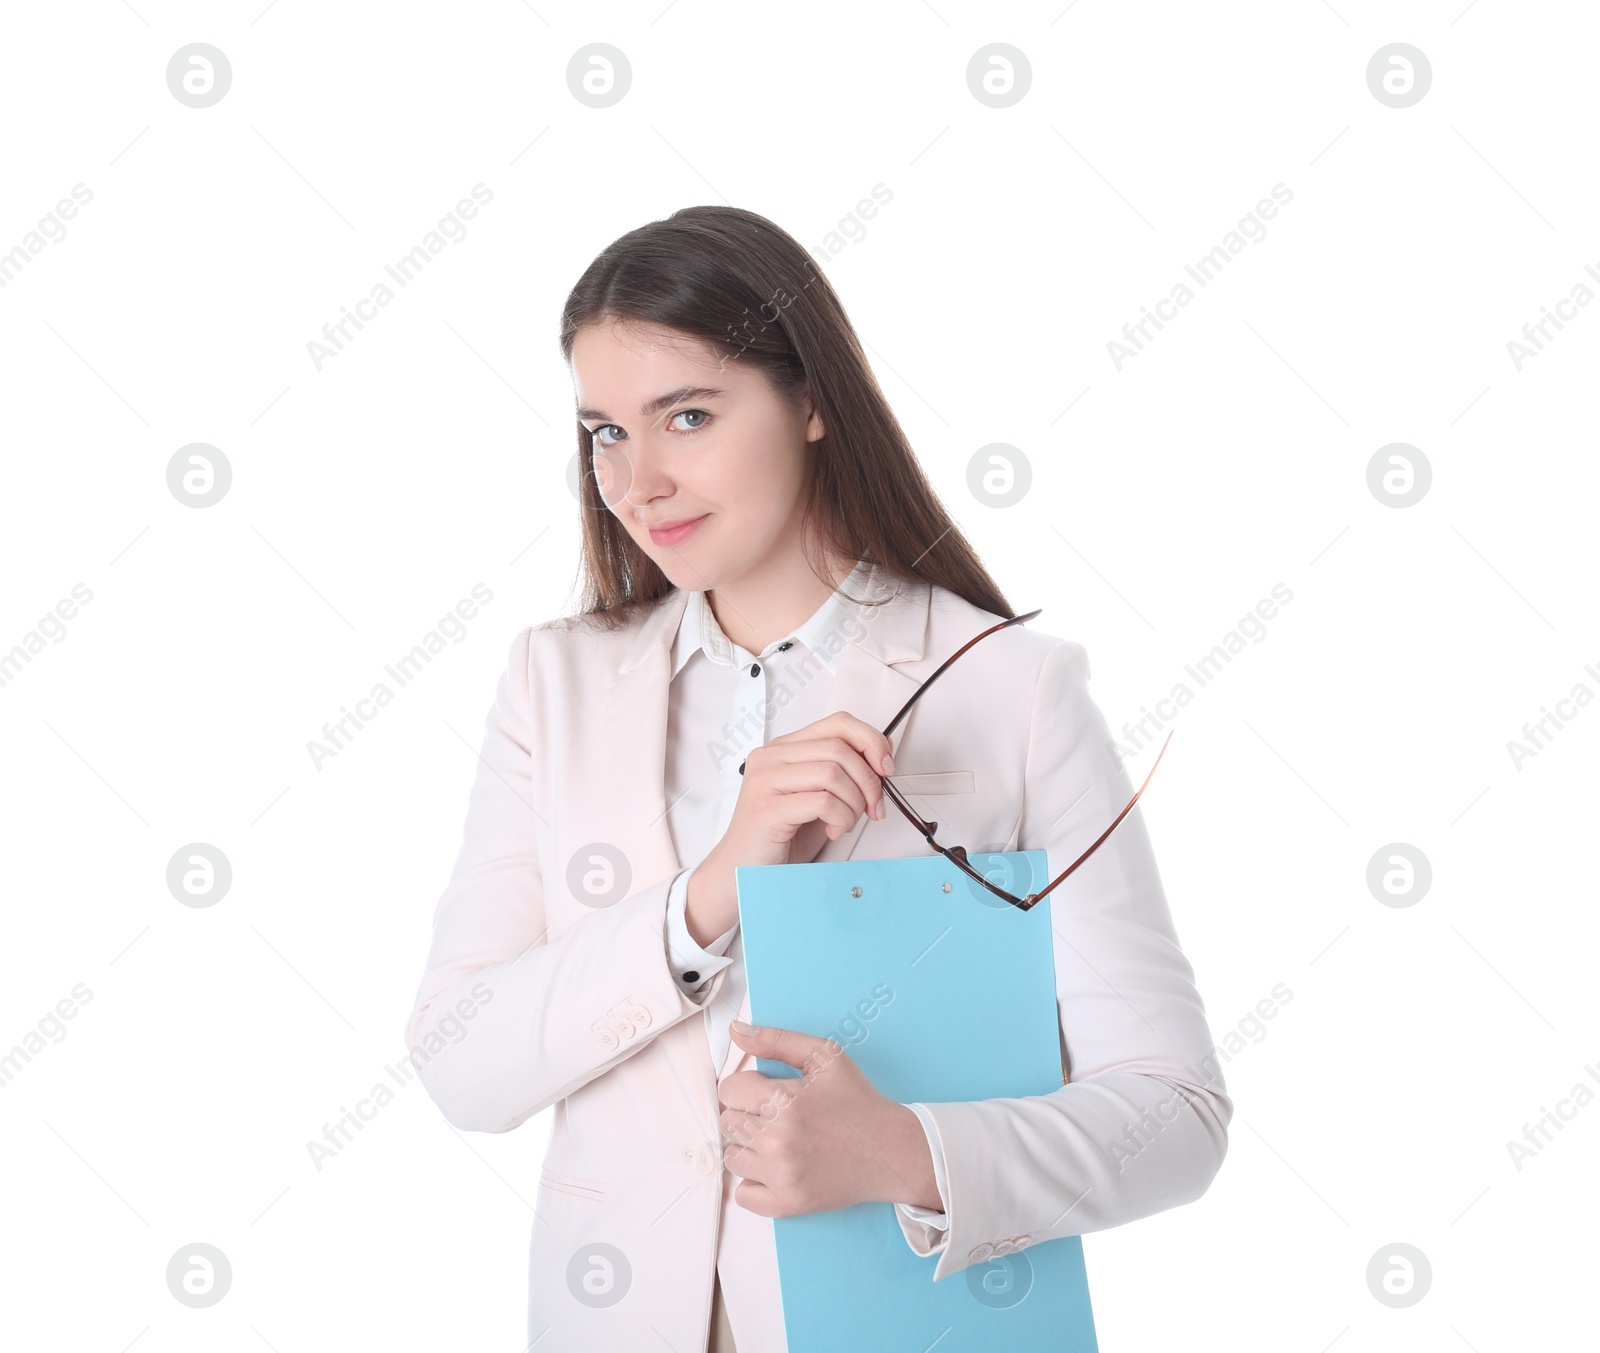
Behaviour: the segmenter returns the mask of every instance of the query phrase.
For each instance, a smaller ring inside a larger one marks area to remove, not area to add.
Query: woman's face
[[[803,556],[800,521],[809,460],[809,443],[823,435],[822,419],[807,404],[798,410],[777,394],[759,367],[714,353],[708,344],[662,326],[606,322],[583,327],[574,341],[571,362],[579,421],[593,436],[596,474],[604,501],[639,546],[679,588],[704,591]],[[659,528],[691,522],[688,530],[664,531]]]

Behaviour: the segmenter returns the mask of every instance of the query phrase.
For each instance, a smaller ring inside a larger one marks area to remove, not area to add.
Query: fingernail
[[[754,1026],[737,1019],[731,1020],[731,1027],[741,1034],[747,1035],[755,1033]]]
[[[886,753],[883,758],[883,774],[894,774],[894,769],[892,755]]]

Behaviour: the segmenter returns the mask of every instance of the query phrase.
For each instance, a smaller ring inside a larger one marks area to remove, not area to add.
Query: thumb
[[[730,1022],[730,1032],[744,1049],[791,1066],[803,1072],[815,1068],[808,1064],[814,1059],[819,1066],[826,1063],[838,1049],[832,1040],[794,1030],[757,1026],[735,1019]]]

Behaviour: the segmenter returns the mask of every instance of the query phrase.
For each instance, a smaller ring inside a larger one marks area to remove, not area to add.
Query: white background
[[[1143,804],[1171,906],[1219,1041],[1281,982],[1293,997],[1224,1068],[1236,1107],[1227,1162],[1200,1202],[1085,1240],[1102,1348],[1510,1350],[1591,1340],[1598,1105],[1585,1105],[1519,1170],[1506,1145],[1597,1071],[1591,703],[1518,768],[1507,744],[1578,683],[1600,692],[1593,555],[1597,306],[1586,307],[1519,370],[1506,346],[1600,264],[1593,152],[1600,25],[1579,3],[933,4],[728,4],[210,5],[106,3],[7,7],[0,57],[0,252],[14,248],[81,182],[93,200],[0,288],[5,450],[0,653],[82,584],[93,598],[0,692],[5,757],[6,937],[0,952],[0,1052],[19,1043],[81,982],[93,997],[0,1092],[6,1342],[62,1349],[522,1348],[531,1208],[549,1114],[504,1137],[457,1134],[414,1082],[319,1171],[306,1147],[395,1064],[510,636],[569,608],[578,555],[570,381],[555,340],[563,297],[610,239],[691,203],[757,210],[817,252],[940,494],[1017,609],[1090,651],[1094,694],[1114,729],[1140,716],[1279,582],[1294,598],[1188,706]],[[306,745],[478,583],[494,592],[466,633],[320,770]],[[319,371],[306,348],[479,182],[494,198],[422,275]],[[1293,201],[1120,371],[1106,347],[1281,182]],[[229,1257],[233,1287],[218,1306],[189,1310],[166,1289],[168,1258],[200,1240]],[[168,58],[194,41],[227,53],[233,84],[211,108],[185,107],[167,89]],[[215,907],[182,907],[165,884],[169,859],[195,841],[227,855],[233,886]],[[173,453],[198,440],[224,452],[234,480],[216,507],[187,508],[166,487]],[[1368,1291],[1368,1260],[1395,1241],[1419,1247],[1433,1268],[1424,1300],[1392,1310]],[[1396,110],[1368,90],[1368,59],[1394,41],[1420,47],[1433,67],[1425,98]],[[1415,906],[1381,906],[1365,882],[1370,859],[1396,841],[1427,856],[1434,882]],[[966,488],[973,454],[995,441],[1016,447],[1034,475],[1023,502],[995,510]],[[996,110],[968,91],[968,60],[996,41],[1021,49],[1032,68],[1026,97]],[[1389,507],[1368,488],[1368,461],[1392,441],[1420,449],[1433,481],[1416,506]],[[596,41],[626,53],[631,89],[599,111],[568,91],[568,61]],[[893,197],[869,223],[848,219],[878,183]]]

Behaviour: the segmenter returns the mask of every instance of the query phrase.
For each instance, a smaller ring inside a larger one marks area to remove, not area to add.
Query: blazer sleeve
[[[1049,1239],[1110,1228],[1196,1199],[1203,1194],[1223,1162],[1232,1112],[1191,966],[1179,948],[1140,805],[1049,898],[1065,1083],[1046,1095],[922,1105],[935,1124],[947,1172],[944,1233],[895,1210],[903,1232],[915,1253],[940,1255],[933,1279]],[[1018,849],[1045,848],[1051,880],[1089,846],[1125,806],[1135,790],[1125,769],[1113,757],[1110,730],[1087,690],[1089,667],[1084,646],[1062,639],[1044,657],[1033,700]]]
[[[547,867],[536,849],[542,825],[534,788],[535,729],[530,652],[536,634],[530,626],[515,637],[488,716],[459,853],[435,912],[426,969],[405,1027],[405,1041],[420,1079],[449,1122],[463,1130],[502,1132],[517,1126],[634,1054],[683,1018],[703,1013],[703,1007],[683,993],[671,969],[664,930],[669,891],[680,870],[604,908],[592,909],[552,941],[547,930],[544,882]]]

